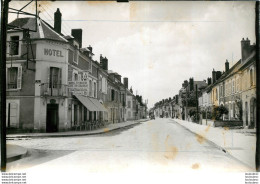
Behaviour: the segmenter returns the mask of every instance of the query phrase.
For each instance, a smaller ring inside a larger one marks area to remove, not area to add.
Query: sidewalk
[[[254,132],[255,130],[240,129],[240,130],[224,128],[214,127],[204,125],[200,125],[195,123],[190,122],[177,119],[172,120],[176,122],[179,124],[192,132],[196,134],[197,140],[199,143],[203,144],[204,141],[207,140],[213,143],[221,149],[245,164],[249,166],[254,169],[255,169],[255,162],[256,140],[256,135]]]
[[[27,149],[23,147],[17,145],[7,144],[6,146],[7,152],[6,159],[7,157],[7,162],[10,162],[21,158],[27,154]]]
[[[140,120],[123,122],[114,124],[110,124],[104,127],[95,130],[91,130],[83,131],[85,130],[79,131],[80,130],[74,131],[59,132],[51,133],[33,133],[15,134],[8,134],[6,139],[8,140],[19,139],[38,138],[49,137],[61,137],[78,136],[91,135],[100,134],[108,132],[122,128],[126,127],[143,122],[148,121],[148,119],[142,119]]]

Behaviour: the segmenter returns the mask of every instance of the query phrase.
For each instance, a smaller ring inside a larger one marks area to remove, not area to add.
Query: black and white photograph
[[[1,0],[1,146],[1,159],[2,183],[32,184],[51,183],[120,183],[131,183],[135,182],[154,183],[163,182],[162,175],[170,182],[183,183],[258,183],[257,142],[257,129],[259,125],[257,100],[258,64],[256,24],[260,24],[257,18],[258,2],[252,1],[129,1],[125,2],[109,1],[27,1]],[[112,179],[117,177],[117,182]]]

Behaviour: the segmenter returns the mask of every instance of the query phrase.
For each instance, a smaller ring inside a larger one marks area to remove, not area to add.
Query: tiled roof
[[[54,30],[51,26],[42,20],[40,19],[38,19],[37,25],[36,24],[36,18],[30,18],[26,17],[28,18],[18,18],[13,21],[10,23],[9,24],[13,26],[18,26],[18,27],[27,29],[36,30],[36,32],[31,31],[30,34],[31,39],[48,39],[60,41],[67,42],[67,41],[64,37],[63,39],[63,35],[59,34],[56,32]],[[41,31],[43,32],[42,37],[41,35]]]

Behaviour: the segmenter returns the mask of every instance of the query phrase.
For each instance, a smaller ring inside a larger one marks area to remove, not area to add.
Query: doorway
[[[46,132],[57,132],[58,130],[59,119],[58,112],[58,104],[47,104],[47,116],[46,121],[47,119],[46,124]]]

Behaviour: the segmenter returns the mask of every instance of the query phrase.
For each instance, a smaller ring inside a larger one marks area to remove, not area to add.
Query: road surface
[[[37,172],[52,171],[66,172],[75,171],[83,171],[86,173],[142,173],[144,172],[149,173],[154,172],[158,173],[181,172],[195,172],[199,171],[212,172],[224,172],[228,171],[237,172],[243,172],[252,171],[248,167],[232,157],[214,145],[202,139],[175,122],[173,120],[157,118],[157,119],[141,123],[134,126],[103,134],[98,135],[60,138],[46,138],[26,140],[14,140],[6,141],[10,144],[15,144],[29,148],[29,155],[23,159],[8,163],[7,168],[8,171],[19,172],[24,171],[28,172],[33,171]]]

